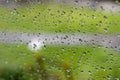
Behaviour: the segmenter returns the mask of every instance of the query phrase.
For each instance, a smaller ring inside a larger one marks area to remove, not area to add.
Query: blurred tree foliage
[[[55,2],[53,1],[58,2],[62,2],[67,1],[69,4],[69,1],[75,1],[76,2],[81,1],[85,1],[83,0],[0,0],[0,4],[5,5],[11,4],[12,2],[12,6],[14,4],[18,5],[16,4],[26,4],[27,2],[27,4],[31,3],[35,3],[40,2],[40,3],[51,2]],[[88,1],[93,1],[93,3],[94,5],[94,1],[99,1],[97,2],[104,1],[113,1],[113,3],[117,2],[116,3],[120,2],[120,0],[90,0]]]
[[[29,2],[27,3],[34,2],[45,2],[49,0],[13,0],[19,2],[24,3]]]
[[[32,1],[33,3],[34,1],[43,1],[44,2],[44,1],[50,1],[50,0],[16,0],[20,2],[29,2]],[[103,1],[120,1],[120,0],[103,0]],[[95,0],[95,1],[102,1],[102,0]],[[51,0],[52,1],[52,0]],[[92,0],[91,0],[92,1]]]
[[[23,3],[28,2],[44,2],[51,1],[55,1],[53,0],[4,0],[7,1],[14,1]],[[120,0],[93,0],[94,1],[119,1],[120,3]],[[62,1],[64,0],[60,0]],[[75,0],[75,1],[76,1],[77,0]],[[78,1],[79,1],[80,0],[78,0]],[[91,0],[91,1],[92,1],[92,0]]]

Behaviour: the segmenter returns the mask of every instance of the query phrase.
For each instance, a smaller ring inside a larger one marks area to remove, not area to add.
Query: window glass
[[[0,0],[0,80],[119,80],[120,78],[120,0]]]

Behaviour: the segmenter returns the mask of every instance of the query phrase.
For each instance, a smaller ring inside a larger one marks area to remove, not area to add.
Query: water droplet
[[[43,41],[38,39],[35,39],[31,40],[31,41],[28,45],[29,49],[33,50],[31,51],[36,51],[40,50],[43,45],[44,47]]]

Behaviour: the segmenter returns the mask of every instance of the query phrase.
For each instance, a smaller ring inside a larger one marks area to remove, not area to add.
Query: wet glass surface
[[[0,80],[119,80],[120,78],[120,20],[120,4],[119,0],[0,0]]]

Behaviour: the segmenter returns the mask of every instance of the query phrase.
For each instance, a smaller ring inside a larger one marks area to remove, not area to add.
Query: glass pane
[[[120,38],[120,0],[0,0],[0,80],[119,80],[120,78]]]

